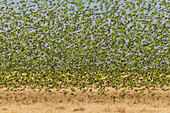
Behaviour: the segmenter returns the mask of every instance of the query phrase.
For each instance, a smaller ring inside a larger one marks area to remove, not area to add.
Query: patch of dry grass
[[[121,88],[120,90],[116,90],[110,87],[106,88],[106,90],[108,89],[111,91],[106,92],[106,96],[104,95],[98,96],[98,90],[93,88],[92,92],[81,93],[81,91],[76,88],[75,87],[76,91],[72,96],[70,92],[66,95],[63,94],[58,92],[53,89],[51,90],[54,92],[51,96],[49,92],[46,93],[44,92],[45,86],[40,93],[34,91],[28,88],[27,87],[25,91],[19,91],[15,92],[11,91],[3,92],[5,88],[0,89],[0,113],[76,113],[129,113],[169,113],[170,109],[170,91],[163,92],[160,88],[152,92],[157,93],[158,94],[153,97],[149,94],[145,95],[139,94],[134,91],[129,90],[130,92],[129,94],[125,95],[123,99],[122,100]],[[62,89],[62,91],[67,91],[71,92],[70,88],[66,89]],[[160,93],[162,93],[162,95],[158,95]]]

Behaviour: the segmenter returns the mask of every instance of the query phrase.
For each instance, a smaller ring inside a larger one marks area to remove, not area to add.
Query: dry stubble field
[[[149,94],[144,96],[135,92],[134,90],[132,91],[122,99],[120,93],[122,89],[116,91],[116,90],[110,87],[111,88],[105,88],[111,90],[107,92],[106,91],[106,96],[102,95],[103,96],[98,96],[97,91],[98,93],[97,89],[93,89],[93,92],[91,92],[81,93],[76,87],[76,93],[73,94],[75,95],[70,95],[71,91],[65,96],[62,93],[56,92],[52,95],[43,91],[39,94],[38,92],[35,92],[28,88],[24,91],[19,91],[15,92],[11,91],[3,92],[6,88],[0,89],[0,113],[170,113],[170,91],[164,92],[159,88],[157,89],[159,90],[152,91],[158,94],[162,92],[162,95],[157,95],[153,97]],[[68,91],[71,89],[62,89]],[[115,102],[113,102],[113,99],[115,99]],[[51,91],[55,91],[55,88],[54,90]]]

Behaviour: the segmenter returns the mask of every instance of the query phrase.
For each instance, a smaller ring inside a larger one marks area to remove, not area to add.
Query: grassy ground
[[[15,92],[11,91],[3,92],[5,88],[0,89],[0,113],[74,113],[72,112],[81,113],[169,113],[170,109],[170,91],[164,92],[159,88],[156,90],[152,92],[154,92],[158,94],[162,92],[162,95],[157,95],[153,97],[149,94],[148,94],[144,96],[135,92],[136,91],[130,91],[130,93],[124,97],[124,99],[120,98],[123,96],[120,93],[122,89],[116,91],[116,90],[110,87],[106,88],[107,89],[111,90],[107,92],[106,91],[106,95],[98,96],[97,91],[98,93],[97,89],[93,89],[92,92],[81,93],[76,87],[76,91],[73,96],[69,93],[66,95],[61,94],[63,93],[55,92],[55,89],[53,90],[55,94],[51,95],[48,93],[44,93],[43,89],[40,94],[37,92],[32,91],[32,90],[27,88],[25,91],[19,91]],[[67,88],[69,89],[62,89],[68,91],[71,89]]]

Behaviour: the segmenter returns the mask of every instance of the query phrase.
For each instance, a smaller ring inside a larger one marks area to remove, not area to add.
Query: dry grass
[[[76,94],[75,92],[73,96],[69,93],[66,95],[63,94],[58,92],[55,92],[55,89],[51,90],[55,93],[51,96],[50,93],[46,93],[42,90],[43,91],[39,94],[38,92],[31,91],[33,90],[27,88],[25,91],[19,91],[15,92],[11,91],[3,92],[6,88],[0,89],[0,113],[76,113],[129,113],[169,113],[170,109],[170,91],[164,92],[159,89],[153,92],[158,93],[156,94],[162,93],[162,95],[157,95],[153,97],[149,94],[148,94],[144,96],[135,92],[136,91],[132,91],[122,99],[120,94],[121,90],[121,89],[116,91],[116,90],[110,87],[105,89],[109,89],[111,91],[106,92],[106,96],[102,95],[103,96],[98,96],[97,91],[98,93],[97,89],[92,89],[93,92],[89,92],[83,93],[76,88]],[[62,89],[68,91],[71,89]]]

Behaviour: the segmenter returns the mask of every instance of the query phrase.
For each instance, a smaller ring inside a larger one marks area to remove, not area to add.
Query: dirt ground
[[[39,95],[39,93],[27,88],[25,91],[19,91],[15,92],[11,91],[3,92],[5,88],[0,89],[0,113],[76,113],[129,113],[170,113],[170,90],[165,92],[163,92],[159,87],[156,91],[152,91],[154,92],[158,94],[153,97],[149,94],[144,96],[135,92],[134,90],[129,92],[129,94],[124,97],[124,99],[121,99],[121,89],[116,91],[116,90],[110,87],[105,89],[106,90],[108,89],[111,91],[106,92],[106,96],[102,95],[103,96],[98,96],[97,91],[98,93],[97,89],[93,89],[92,92],[87,91],[86,93],[82,93],[76,88],[75,87],[76,91],[72,96],[69,92],[65,97],[63,93],[56,92],[54,88],[52,91],[55,91],[53,95],[46,93],[42,90],[42,91]],[[71,89],[66,89],[67,92]],[[162,95],[158,95],[160,93],[162,93]]]

